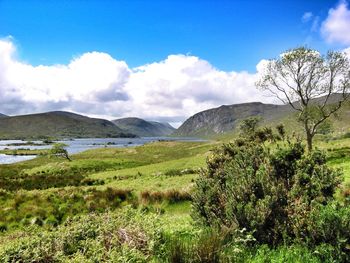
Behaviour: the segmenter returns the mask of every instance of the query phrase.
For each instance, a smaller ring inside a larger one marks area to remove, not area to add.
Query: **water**
[[[36,157],[35,155],[19,156],[0,154],[0,164],[9,164],[24,161],[28,160],[33,159]]]
[[[192,138],[184,137],[183,138],[177,137],[143,137],[139,138],[88,138],[84,139],[64,140],[58,142],[68,145],[66,148],[69,154],[73,154],[81,152],[86,150],[99,148],[106,147],[130,147],[139,146],[151,142],[164,140],[171,141],[180,141],[199,142],[204,140],[196,138]],[[22,148],[34,150],[35,149],[49,149],[53,145],[47,145],[39,146],[33,145],[11,146],[7,146],[8,144],[19,143],[24,143],[27,141],[17,140],[0,140],[0,150],[7,148],[10,149],[18,149]],[[0,154],[0,164],[6,164],[18,162],[32,159],[36,157],[32,155],[28,156],[20,156],[8,155]],[[40,141],[31,141],[37,143],[43,143]]]

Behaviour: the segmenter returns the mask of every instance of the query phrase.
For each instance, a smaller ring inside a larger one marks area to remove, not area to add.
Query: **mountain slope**
[[[225,133],[235,129],[243,119],[253,116],[260,116],[267,122],[275,121],[282,118],[291,112],[291,107],[282,105],[265,104],[258,102],[253,102],[249,103],[230,105],[226,105],[200,112],[187,119],[178,129],[174,134],[178,136],[212,136],[212,135]]]
[[[163,136],[171,134],[175,129],[170,125],[167,123],[163,123],[150,121],[146,121],[142,119],[138,118],[124,118],[120,119],[114,120],[112,122],[120,128],[129,133],[135,134],[141,137],[146,137]]]
[[[80,138],[97,137],[125,137],[127,134],[111,122],[106,120],[92,118],[68,112],[57,111],[55,112],[49,112],[45,113],[15,116],[4,118],[0,118],[0,138],[9,138],[13,139],[18,138],[56,137],[60,138],[65,137]]]
[[[8,116],[1,113],[0,114],[0,118],[7,117],[8,117]]]
[[[296,113],[289,105],[284,105],[264,104],[260,102],[249,103],[226,105],[220,107],[207,110],[197,113],[185,121],[173,134],[177,136],[187,136],[210,137],[216,136],[222,134],[232,133],[239,125],[242,120],[252,116],[258,116],[262,117],[262,125],[274,126],[279,123],[283,123],[288,131],[295,132],[299,132],[303,130],[301,123],[297,122]],[[344,133],[350,129],[350,102],[346,102],[336,116],[330,118],[334,132]],[[342,97],[338,94],[333,94],[328,101],[329,105],[337,102]],[[316,103],[322,103],[326,97],[321,97],[313,100]]]

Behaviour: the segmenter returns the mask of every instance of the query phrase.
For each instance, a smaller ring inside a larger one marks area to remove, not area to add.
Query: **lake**
[[[66,148],[69,154],[73,154],[81,152],[86,150],[105,147],[130,147],[139,146],[147,143],[164,140],[169,141],[183,141],[196,142],[205,141],[205,140],[196,138],[182,137],[143,137],[139,138],[90,138],[69,140],[56,141],[68,145]],[[44,145],[40,146],[34,145],[10,146],[6,146],[9,144],[20,143],[24,143],[28,141],[16,140],[0,140],[0,150],[7,148],[10,149],[17,149],[22,148],[34,150],[35,149],[47,149],[51,148],[51,145]],[[35,155],[27,156],[20,156],[8,155],[0,154],[0,164],[6,164],[18,162],[32,159],[36,157]],[[42,143],[42,141],[31,141],[37,143]]]

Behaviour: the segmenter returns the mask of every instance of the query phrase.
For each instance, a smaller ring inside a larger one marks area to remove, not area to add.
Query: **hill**
[[[4,139],[9,138],[13,139],[20,138],[40,138],[44,137],[67,138],[112,137],[134,137],[135,135],[128,134],[113,124],[112,122],[102,119],[91,118],[73,113],[60,111],[54,111],[56,112],[51,112],[17,116],[13,116],[5,118],[0,118],[0,138]]]
[[[202,136],[206,137],[233,131],[243,119],[253,116],[261,116],[265,122],[272,122],[280,120],[292,112],[291,107],[284,105],[264,104],[260,102],[251,102],[253,103],[248,103],[229,105],[225,105],[197,113],[185,121],[174,134],[177,136]]]
[[[0,118],[7,117],[8,117],[8,116],[1,113],[0,114]]]
[[[112,122],[120,128],[126,132],[134,134],[141,137],[148,137],[163,136],[171,134],[175,129],[170,124],[151,121],[146,121],[142,119],[138,118],[124,118],[120,119],[114,120]]]
[[[298,123],[295,116],[296,112],[288,105],[284,105],[264,104],[260,102],[251,102],[253,103],[248,103],[229,105],[225,105],[197,113],[185,121],[174,133],[174,135],[179,136],[217,137],[224,134],[233,133],[243,119],[253,116],[260,116],[262,119],[262,125],[274,126],[279,123],[284,123],[286,129],[292,132],[298,132],[304,129],[303,128],[300,123]],[[338,113],[338,116],[330,118],[333,127],[333,131],[343,133],[347,131],[350,127],[350,103],[346,103]],[[329,99],[329,104],[336,103],[339,99],[339,95],[337,93]],[[317,102],[324,102],[322,97],[314,101]]]

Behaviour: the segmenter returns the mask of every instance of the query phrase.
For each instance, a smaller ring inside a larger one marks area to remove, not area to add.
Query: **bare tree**
[[[324,121],[339,110],[345,101],[349,98],[350,68],[349,60],[344,53],[331,51],[325,56],[314,50],[304,47],[300,47],[281,54],[280,58],[269,61],[265,70],[256,85],[262,89],[268,91],[284,103],[289,105],[298,112],[298,120],[303,124],[306,135],[308,150],[311,151],[312,147],[313,138],[319,127]],[[331,99],[334,98],[333,94],[336,94],[336,100]]]

